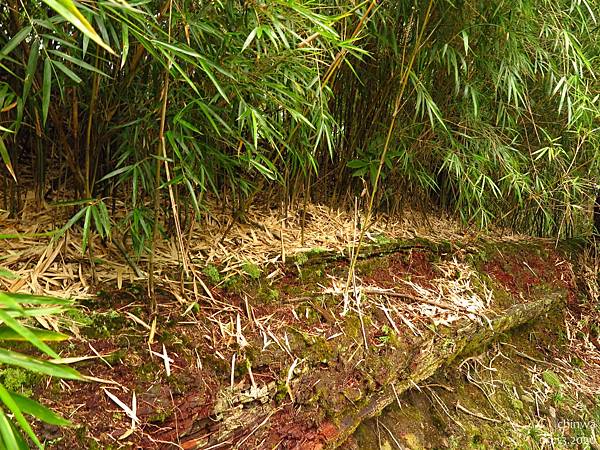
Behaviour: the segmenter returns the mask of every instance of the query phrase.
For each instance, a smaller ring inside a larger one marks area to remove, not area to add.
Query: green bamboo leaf
[[[95,207],[93,207],[91,211],[92,211],[92,216],[94,223],[95,228],[96,230],[99,234],[101,238],[105,238],[105,232],[103,224],[101,220],[100,219],[100,213],[99,208]]]
[[[193,58],[201,58],[201,55],[197,52],[191,49],[182,46],[178,46],[161,41],[153,40],[152,43],[158,46],[168,49],[181,56],[185,55],[190,56]]]
[[[90,236],[90,228],[92,208],[94,208],[94,205],[90,205],[85,208],[85,215],[83,231],[82,242],[82,254],[85,253],[89,240]]]
[[[0,435],[4,444],[3,448],[6,449],[23,449],[19,444],[17,439],[15,435],[15,432],[8,419],[4,411],[0,407]]]
[[[57,230],[53,231],[38,233],[16,233],[0,234],[0,239],[25,239],[30,238],[47,237],[52,236],[58,232]]]
[[[65,379],[82,380],[83,378],[77,371],[69,367],[64,366],[40,360],[12,351],[0,348],[0,363],[8,365],[17,366],[33,372],[47,375]]]
[[[99,180],[98,182],[101,182],[121,174],[124,173],[131,171],[133,169],[134,165],[127,165],[114,170],[109,173]]]
[[[93,202],[95,200],[91,198],[88,199],[70,200],[69,201],[55,202],[49,204],[49,206],[56,207],[65,207],[83,205],[87,205]]]
[[[97,73],[103,76],[108,77],[108,75],[90,64],[80,59],[76,58],[61,51],[55,50],[48,50],[48,52],[58,56],[86,70]]]
[[[107,45],[97,33],[92,26],[75,5],[72,0],[43,0],[46,4],[56,11],[60,15],[76,27],[90,39],[112,54],[116,55],[109,45]]]
[[[40,43],[39,38],[35,38],[33,42],[30,47],[30,52],[26,69],[25,78],[23,86],[23,92],[22,97],[24,103],[27,98],[36,73],[37,65],[39,54],[40,47]]]
[[[201,101],[198,101],[197,104],[205,116],[210,122],[216,132],[220,135],[222,130],[226,131],[230,133],[232,132],[231,127],[212,109],[210,105],[208,105]],[[215,119],[220,125],[216,124]]]
[[[84,35],[82,41],[82,57],[85,57],[87,53],[87,51],[89,44],[90,40],[88,36],[86,35]]]
[[[231,103],[227,95],[222,87],[208,66],[210,66],[203,61],[204,60],[200,60],[200,64],[205,73],[219,92],[223,98],[227,103]]]
[[[43,125],[45,125],[48,113],[49,105],[51,96],[52,70],[52,63],[49,57],[45,59],[44,66],[44,70],[42,90],[42,121]]]
[[[43,449],[43,446],[33,431],[29,423],[28,423],[20,409],[10,394],[2,384],[0,384],[0,399],[4,404],[12,413],[15,419],[21,428],[37,446],[38,448]]]
[[[5,46],[0,51],[0,56],[5,56],[9,54],[27,37],[28,37],[32,29],[32,26],[25,26],[11,38]]]
[[[71,300],[45,296],[27,294],[0,292],[0,304],[7,305],[13,305],[17,303],[41,305],[57,305],[68,306],[74,304]]]
[[[13,311],[8,311],[8,314],[12,317],[22,318],[35,317],[40,317],[52,315],[60,314],[65,312],[65,308],[61,307],[44,307],[46,308],[25,309],[21,312]]]
[[[39,340],[44,341],[49,341],[58,342],[63,341],[69,339],[69,336],[62,333],[47,330],[32,328],[30,330]],[[5,326],[0,326],[0,341],[27,341],[27,339],[17,332],[9,327]]]
[[[54,66],[58,68],[76,83],[78,84],[82,81],[81,78],[68,68],[62,63],[58,61],[53,61]]]
[[[104,230],[104,236],[110,239],[111,235],[111,224],[110,215],[106,206],[104,202],[100,201],[98,205],[98,216]]]
[[[10,422],[11,426],[13,430],[14,435],[17,441],[18,446],[18,450],[30,450],[30,447],[28,443],[27,443],[22,435],[17,429],[14,423]]]
[[[53,411],[34,400],[28,398],[10,391],[10,395],[22,412],[30,415],[46,423],[59,426],[69,426],[73,424],[71,422],[58,415]]]
[[[128,54],[129,50],[129,38],[128,27],[126,23],[124,23],[122,29],[122,46],[121,63],[120,68],[122,69],[124,66],[127,59]]]
[[[247,37],[242,47],[241,53],[242,52],[252,43],[257,34],[257,28],[254,28]]]
[[[167,58],[170,62],[171,64],[181,76],[185,79],[189,86],[193,89],[196,94],[200,94],[198,88],[194,82],[189,78],[189,76],[182,68],[173,58],[172,56],[167,53],[164,53]]]
[[[15,181],[16,183],[17,179],[11,163],[10,156],[6,147],[3,139],[1,135],[0,138],[0,156],[2,159],[9,172]]]
[[[83,215],[85,212],[86,214],[87,207],[85,207],[80,210],[73,216],[71,218],[61,229],[59,233],[56,234],[55,239],[60,237],[61,236],[68,230],[77,222],[78,222]]]
[[[469,51],[469,36],[466,31],[467,30],[463,30],[461,33],[465,55],[469,56],[468,55]]]
[[[0,267],[0,277],[3,278],[10,280],[15,280],[20,278],[19,275],[6,268]]]
[[[0,309],[0,320],[3,322],[15,332],[23,337],[28,342],[36,347],[41,351],[54,358],[58,358],[58,354],[46,344],[37,337],[30,329],[25,327],[18,321],[7,313],[4,309]]]

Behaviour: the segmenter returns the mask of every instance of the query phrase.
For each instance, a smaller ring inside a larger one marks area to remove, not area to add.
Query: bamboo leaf
[[[20,278],[20,276],[10,270],[3,267],[0,267],[0,277],[3,278],[10,280],[15,280]]]
[[[129,50],[129,34],[128,29],[129,31],[128,25],[124,22],[122,29],[122,47],[121,62],[120,67],[122,70],[124,66],[127,59],[128,54]]]
[[[25,418],[22,413],[22,412],[10,394],[2,384],[0,384],[0,399],[4,404],[12,413],[15,419],[21,428],[37,446],[38,448],[43,449],[43,446],[33,431],[30,425]]]
[[[128,166],[121,167],[112,171],[100,179],[99,182],[101,182],[107,180],[116,176],[124,173],[128,173],[129,171],[133,170],[134,166],[135,165],[126,165]]]
[[[9,315],[4,309],[0,309],[0,320],[9,327],[16,333],[23,337],[23,339],[36,347],[40,350],[53,358],[58,358],[58,354],[42,341],[38,337],[31,329],[27,328],[14,318]]]
[[[81,380],[82,376],[78,372],[71,368],[35,359],[16,352],[0,348],[0,363],[15,366],[38,373],[65,379]]]
[[[108,75],[90,64],[80,59],[76,58],[61,51],[57,50],[48,50],[48,52],[58,56],[72,63],[81,67],[86,70],[97,73],[103,76],[108,77]]]
[[[45,125],[48,113],[51,95],[52,73],[52,63],[49,57],[44,62],[44,72],[42,90],[42,124]]]
[[[2,437],[3,445],[3,449],[18,449],[20,450],[24,448],[19,444],[15,434],[14,430],[9,421],[4,411],[0,407],[0,436]]]
[[[10,54],[26,37],[28,37],[31,32],[32,28],[31,26],[25,26],[11,38],[5,46],[0,51],[0,56],[6,56]]]
[[[35,38],[30,48],[30,51],[26,68],[25,79],[23,85],[23,90],[22,99],[24,103],[27,98],[36,73],[37,65],[39,55],[40,45],[39,38]]]
[[[0,304],[6,305],[13,308],[20,308],[20,306],[15,306],[15,304],[20,305],[21,303],[25,304],[44,305],[56,305],[69,306],[74,303],[70,300],[53,297],[16,293],[0,292]]]
[[[10,174],[16,182],[17,180],[16,176],[11,163],[10,156],[6,147],[3,139],[1,135],[0,138],[0,156],[2,159],[4,163]]]
[[[66,75],[76,83],[78,84],[83,80],[71,70],[68,68],[62,63],[58,61],[53,61],[54,66],[58,68]]]
[[[243,52],[252,42],[256,36],[257,34],[257,28],[254,28],[247,37],[242,47],[241,52]]]
[[[106,50],[111,54],[116,55],[115,53],[102,39],[96,32],[92,26],[75,5],[72,0],[43,0],[46,4],[56,11],[61,16],[72,24],[86,36]]]
[[[70,426],[72,423],[58,415],[53,411],[34,400],[28,398],[14,392],[10,392],[10,395],[15,403],[22,412],[30,415],[46,423],[59,426]]]
[[[87,248],[90,237],[90,233],[91,213],[95,205],[90,205],[85,208],[85,214],[83,230],[82,243],[82,254],[84,254]]]
[[[49,341],[58,342],[63,341],[69,339],[69,336],[62,333],[47,330],[32,328],[30,330],[39,340],[44,341]],[[5,326],[0,326],[0,341],[26,341],[29,340],[9,327]]]

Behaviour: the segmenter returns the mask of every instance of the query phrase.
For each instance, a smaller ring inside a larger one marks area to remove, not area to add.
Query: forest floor
[[[357,237],[356,216],[350,213],[309,204],[302,232],[303,213],[295,211],[286,224],[269,208],[251,210],[242,223],[231,221],[226,213],[188,227],[185,261],[175,240],[162,242],[155,251],[159,315],[155,326],[149,315],[145,270],[147,261],[94,237],[93,262],[81,255],[81,236],[71,231],[57,241],[33,235],[47,230],[62,218],[44,214],[12,220],[0,219],[0,233],[32,236],[9,241],[0,263],[8,272],[0,274],[0,289],[66,296],[80,300],[78,309],[61,320],[43,325],[70,330],[74,338],[58,347],[63,358],[79,358],[73,367],[102,381],[88,383],[51,380],[8,367],[0,371],[0,378],[10,389],[34,396],[72,420],[75,426],[62,429],[40,425],[36,429],[49,448],[294,448],[312,450],[335,444],[347,448],[519,448],[575,448],[578,444],[598,445],[595,426],[600,423],[600,318],[595,258],[582,246],[556,246],[557,242],[512,235],[501,230],[485,235],[465,230],[451,220],[410,213],[400,220],[380,216],[367,236],[366,254],[360,261],[349,294],[345,290],[349,250]],[[437,345],[454,345],[455,332],[474,322],[482,327],[511,307],[526,304],[560,291],[565,305],[542,314],[543,320],[500,336],[487,351],[485,345],[447,365],[399,396],[379,419],[369,419],[345,442],[335,440],[346,420],[378,392],[398,381],[397,373],[409,373],[429,339]],[[122,248],[132,248],[124,238]]]

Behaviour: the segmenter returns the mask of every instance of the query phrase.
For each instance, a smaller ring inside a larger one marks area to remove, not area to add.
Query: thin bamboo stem
[[[344,291],[344,295],[347,296],[351,284],[354,279],[355,268],[360,250],[364,240],[365,234],[371,225],[371,221],[374,203],[382,170],[385,163],[397,117],[399,113],[402,100],[416,57],[422,46],[424,33],[431,16],[433,0],[430,0],[419,33],[417,40],[414,45],[412,50],[410,59],[403,73],[400,83],[400,88],[396,97],[394,110],[387,133],[383,149],[381,153],[377,171],[372,187],[366,212],[363,226],[360,233],[358,242],[354,251],[348,271],[348,274]]]

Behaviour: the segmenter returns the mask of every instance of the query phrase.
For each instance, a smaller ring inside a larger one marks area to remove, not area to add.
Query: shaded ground
[[[341,448],[347,450],[366,449],[422,449],[439,448],[462,449],[516,449],[571,448],[600,449],[600,345],[599,338],[600,310],[598,306],[597,263],[595,257],[588,255],[588,259],[577,267],[579,275],[578,289],[570,291],[566,308],[552,312],[534,323],[521,327],[511,334],[503,336],[483,353],[468,356],[438,372],[430,379],[402,395],[379,416],[363,423]],[[504,281],[507,290],[516,293],[527,291],[538,281],[511,261],[495,261],[485,263],[486,272]],[[538,271],[549,264],[538,258],[531,258],[523,268]]]
[[[76,426],[68,429],[39,428],[50,448],[213,448],[286,448],[315,449],[338,433],[337,415],[351,411],[409,367],[426,336],[440,334],[469,322],[484,322],[502,308],[530,301],[552,291],[563,291],[571,313],[579,319],[594,317],[588,303],[577,296],[591,288],[576,285],[570,263],[548,241],[455,243],[414,242],[398,246],[390,255],[374,256],[361,262],[352,292],[360,294],[360,303],[342,294],[348,264],[331,253],[319,251],[296,257],[295,262],[259,267],[249,263],[233,276],[217,265],[205,267],[202,277],[212,296],[191,304],[166,292],[159,304],[159,324],[152,344],[148,344],[150,329],[143,286],[130,285],[118,291],[107,285],[95,299],[84,302],[90,313],[74,313],[67,324],[81,337],[63,346],[62,357],[89,355],[92,359],[75,364],[80,371],[111,383],[82,383],[16,379],[14,388],[29,391],[73,420]],[[473,360],[427,384],[459,386],[466,367],[479,368]],[[600,378],[592,377],[599,361],[590,362],[591,353],[578,356],[591,379],[590,390]],[[571,329],[570,333],[593,333],[591,324]],[[445,447],[453,433],[440,432],[439,447]],[[450,405],[455,399],[443,397],[446,390],[435,395]],[[463,406],[472,413],[478,409],[461,398]],[[432,419],[432,427],[449,428],[438,419]],[[500,348],[512,360],[510,345]],[[544,356],[533,352],[531,357],[542,360]],[[403,436],[389,426],[393,436]]]

